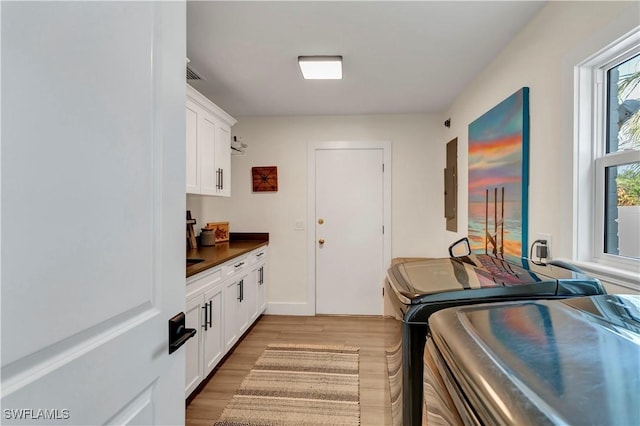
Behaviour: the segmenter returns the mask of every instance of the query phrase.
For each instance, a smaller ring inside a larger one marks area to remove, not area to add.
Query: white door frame
[[[308,264],[307,315],[316,315],[316,258],[315,254],[316,246],[315,236],[316,228],[315,224],[316,198],[316,151],[320,150],[361,149],[382,149],[384,166],[383,183],[383,225],[385,231],[383,237],[383,271],[391,264],[391,237],[392,233],[391,222],[391,141],[372,141],[366,142],[344,141],[334,141],[332,142],[309,142],[308,147],[308,166],[307,170],[308,178],[307,240]],[[380,288],[383,288],[383,277],[380,277]]]

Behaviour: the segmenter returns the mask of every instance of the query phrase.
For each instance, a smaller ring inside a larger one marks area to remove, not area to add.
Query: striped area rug
[[[214,426],[285,426],[360,425],[359,389],[359,348],[334,346],[271,344],[262,354]]]

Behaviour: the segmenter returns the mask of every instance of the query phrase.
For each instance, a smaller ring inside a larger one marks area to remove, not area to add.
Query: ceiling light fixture
[[[304,79],[342,79],[342,56],[299,56],[298,60],[301,71],[303,75]]]

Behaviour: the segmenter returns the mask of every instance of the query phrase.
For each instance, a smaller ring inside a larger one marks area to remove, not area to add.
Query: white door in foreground
[[[178,2],[2,2],[2,206],[1,265],[2,287],[2,424],[180,424],[184,422],[184,349],[168,355],[168,319],[184,309],[185,115],[185,5]]]

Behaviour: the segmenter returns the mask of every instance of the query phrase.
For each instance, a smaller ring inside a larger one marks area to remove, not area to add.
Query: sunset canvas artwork
[[[503,256],[526,257],[527,243],[529,113],[528,103],[529,88],[524,87],[487,112],[469,125],[469,176],[468,193],[469,215],[468,222],[469,230],[468,235],[473,251]]]

